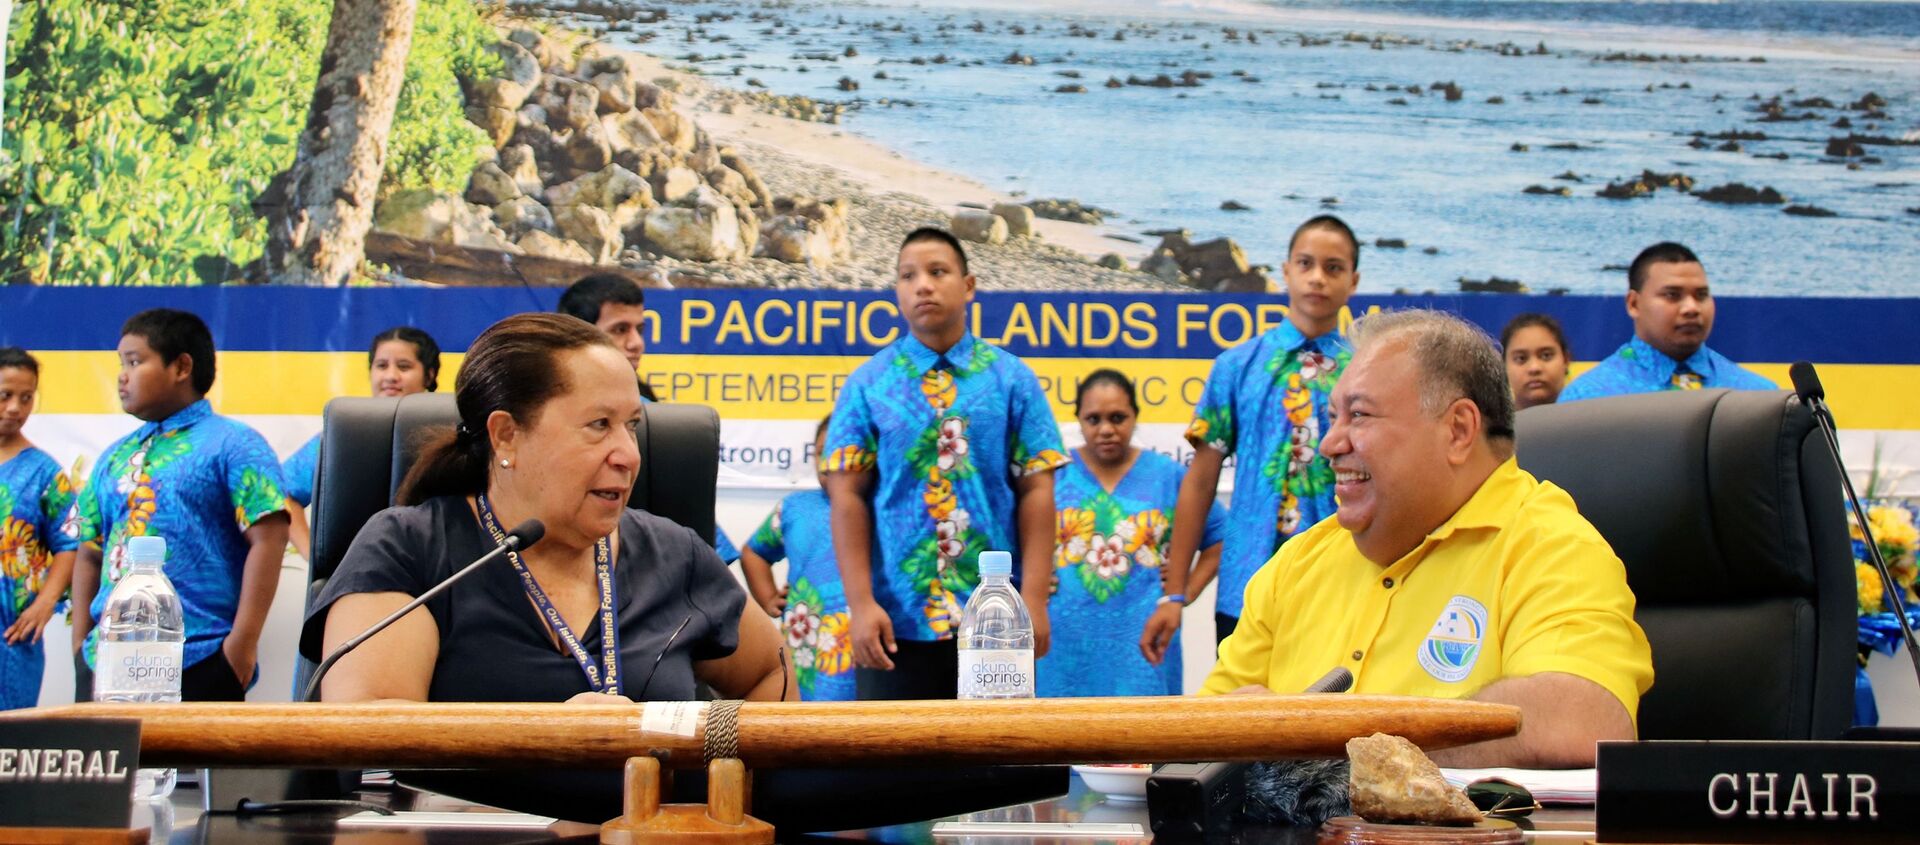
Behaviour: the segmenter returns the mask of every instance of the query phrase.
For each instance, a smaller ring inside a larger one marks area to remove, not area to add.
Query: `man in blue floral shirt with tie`
[[[73,633],[84,662],[76,665],[78,697],[90,699],[97,638],[93,629],[116,582],[127,573],[126,540],[138,536],[161,536],[168,542],[163,571],[181,598],[185,627],[182,696],[188,701],[241,701],[256,675],[259,639],[277,586],[289,530],[280,465],[265,438],[244,424],[213,413],[205,396],[215,380],[215,349],[209,329],[196,315],[172,309],[153,309],[137,314],[125,323],[117,350],[120,361],[119,393],[123,409],[145,423],[104,451],[62,531],[80,545],[73,586]]]
[[[848,602],[858,695],[862,700],[955,698],[958,674],[957,631],[962,610],[979,580],[977,556],[985,550],[1010,550],[1035,630],[1037,658],[1048,648],[1047,606],[1054,548],[1053,470],[1069,463],[1048,401],[1031,369],[1017,358],[978,339],[965,327],[976,284],[957,239],[940,229],[919,229],[907,235],[898,258],[897,303],[911,331],[864,363],[846,383],[831,418],[821,471],[831,500],[832,536]]]
[[[1186,576],[1184,569],[1192,565],[1226,457],[1235,456],[1233,499],[1218,568],[1220,587],[1216,600],[1216,638],[1223,641],[1237,624],[1246,585],[1286,539],[1335,513],[1332,472],[1317,446],[1329,425],[1328,396],[1351,356],[1351,346],[1337,330],[1340,315],[1359,282],[1359,245],[1350,227],[1337,217],[1325,214],[1306,221],[1293,234],[1283,274],[1290,300],[1286,322],[1218,356],[1185,437],[1196,451],[1179,495],[1166,573],[1171,593],[1197,598],[1215,574],[1201,565]],[[1156,616],[1155,624],[1177,624],[1177,616]],[[1150,627],[1142,638],[1159,635]]]
[[[1664,242],[1643,250],[1630,265],[1626,308],[1635,325],[1635,337],[1568,386],[1559,398],[1560,402],[1624,394],[1717,387],[1746,390],[1778,390],[1775,383],[1738,365],[1705,346],[1716,314],[1703,265],[1693,251],[1678,243]]]

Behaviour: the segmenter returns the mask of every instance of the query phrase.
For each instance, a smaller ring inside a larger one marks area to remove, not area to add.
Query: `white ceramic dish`
[[[1150,767],[1115,766],[1109,765],[1073,765],[1072,769],[1084,782],[1088,788],[1107,795],[1109,799],[1125,801],[1145,801],[1146,781],[1153,771]]]

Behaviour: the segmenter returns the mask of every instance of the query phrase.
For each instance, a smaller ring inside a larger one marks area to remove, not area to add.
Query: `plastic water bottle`
[[[962,699],[1034,698],[1035,692],[1033,624],[1025,603],[1011,583],[1012,556],[1006,551],[986,551],[979,554],[979,569],[982,581],[965,607],[959,631],[958,651],[959,659],[958,697]]]
[[[180,598],[162,570],[167,545],[162,537],[140,536],[125,541],[131,569],[115,586],[98,621],[94,697],[95,701],[133,703],[174,703],[182,700],[184,621]],[[176,780],[176,769],[140,769],[133,794],[135,801],[171,796]]]

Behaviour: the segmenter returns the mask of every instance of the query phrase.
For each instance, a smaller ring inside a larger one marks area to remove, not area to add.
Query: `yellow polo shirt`
[[[1338,665],[1354,674],[1353,692],[1461,699],[1504,677],[1559,671],[1589,679],[1614,694],[1637,721],[1638,697],[1652,685],[1651,647],[1633,617],[1635,600],[1626,583],[1623,564],[1562,488],[1535,479],[1509,458],[1454,515],[1403,558],[1384,568],[1364,557],[1333,516],[1286,542],[1250,581],[1238,627],[1224,643],[1200,694],[1219,694],[1257,683],[1281,693],[1297,693]]]

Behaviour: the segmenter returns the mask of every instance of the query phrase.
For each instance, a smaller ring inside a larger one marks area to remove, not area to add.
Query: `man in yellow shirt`
[[[1331,394],[1333,421],[1319,448],[1335,469],[1338,512],[1282,546],[1247,586],[1241,624],[1225,642],[1201,693],[1298,692],[1338,665],[1354,673],[1354,692],[1471,699],[1517,705],[1524,713],[1519,736],[1435,754],[1443,764],[1461,766],[1591,767],[1597,740],[1634,738],[1638,697],[1652,685],[1651,647],[1633,617],[1634,603],[1621,562],[1564,491],[1519,469],[1513,458],[1513,408],[1501,358],[1486,335],[1458,318],[1432,311],[1403,311],[1366,317],[1353,328],[1354,358]]]

